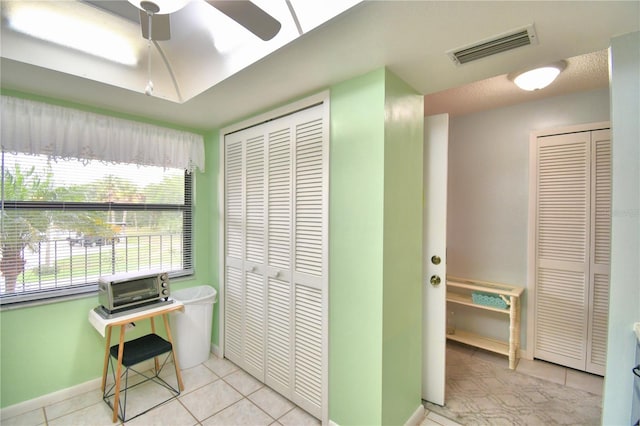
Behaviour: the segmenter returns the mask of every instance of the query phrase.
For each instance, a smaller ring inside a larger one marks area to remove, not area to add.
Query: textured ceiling
[[[432,115],[446,112],[453,116],[466,114],[489,109],[497,108],[524,102],[581,91],[587,91],[607,87],[609,82],[608,71],[608,51],[607,49],[567,59],[567,67],[549,87],[531,92],[523,91],[516,86],[508,74],[504,74],[431,94],[425,96],[425,115]]]
[[[217,128],[297,98],[326,89],[335,84],[384,66],[426,97],[427,111],[459,114],[482,108],[607,85],[603,74],[606,49],[614,36],[640,30],[640,1],[396,1],[364,1],[252,63],[181,104],[142,94],[143,85],[134,91],[86,78],[80,68],[73,75],[56,69],[65,56],[53,53],[47,55],[50,66],[31,64],[5,56],[11,40],[2,36],[1,83],[3,89],[12,89],[201,130]],[[538,38],[537,44],[516,49],[461,66],[456,67],[446,55],[447,51],[530,24],[534,25]],[[551,87],[537,92],[520,92],[504,78],[508,73],[560,60],[570,60],[567,69]],[[185,78],[199,81],[205,70],[186,64]]]

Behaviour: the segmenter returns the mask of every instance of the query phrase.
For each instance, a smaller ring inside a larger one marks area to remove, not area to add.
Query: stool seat
[[[122,365],[129,367],[172,350],[172,344],[156,334],[152,333],[124,343],[124,348],[123,352]],[[110,349],[110,353],[114,358],[118,359],[118,345],[113,345]]]

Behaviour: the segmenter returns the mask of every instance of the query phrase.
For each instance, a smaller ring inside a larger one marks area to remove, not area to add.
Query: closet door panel
[[[245,214],[246,226],[246,260],[253,263],[264,264],[265,244],[265,159],[264,135],[257,135],[246,140],[246,192],[246,210]]]
[[[243,348],[244,308],[243,304],[244,296],[244,287],[242,281],[243,276],[242,269],[227,265],[225,269],[225,356],[233,362],[238,363],[242,361]]]
[[[291,284],[292,204],[292,145],[291,126],[277,123],[269,127],[268,184],[268,263],[267,273],[268,279],[267,314],[267,338],[265,383],[290,399],[292,394],[291,387],[291,372],[293,348],[293,293]]]
[[[292,320],[292,294],[290,282],[274,278],[268,278],[267,349],[265,383],[277,391],[285,395],[291,395],[291,382],[292,348],[292,332],[291,328]]]
[[[243,156],[243,146],[242,141],[237,139],[232,141],[227,142],[225,146],[225,253],[227,259],[243,260],[244,256],[243,246],[244,236],[243,216],[244,214],[243,197],[244,175]]]
[[[265,313],[265,295],[266,297],[264,274],[265,242],[265,135],[258,129],[248,129],[245,141],[245,246],[245,298],[244,361],[242,365],[247,371],[259,379],[264,381]]]
[[[589,229],[590,199],[589,195],[590,175],[589,159],[590,137],[588,132],[584,132],[539,138],[537,157],[537,243],[535,357],[575,368],[584,368],[587,342],[587,330],[588,312],[586,308],[589,297],[588,290]]]
[[[583,369],[585,361],[586,328],[585,323],[587,318],[585,308],[587,296],[585,290],[585,274],[581,272],[543,268],[539,268],[536,287],[537,295],[536,350],[535,357],[579,369]]]
[[[589,350],[587,354],[587,360],[586,371],[594,374],[605,375],[608,328],[609,292],[609,274],[594,274],[593,279],[593,307],[590,334],[590,339]]]
[[[319,277],[323,275],[323,177],[323,128],[321,118],[300,123],[296,126],[295,209],[295,271],[301,273]]]
[[[300,115],[294,126],[295,147],[294,164],[294,232],[293,257],[294,261],[293,282],[295,295],[294,336],[293,401],[314,415],[321,417],[323,378],[323,331],[324,315],[323,306],[326,302],[326,295],[323,291],[323,277],[326,273],[325,247],[326,219],[325,201],[326,187],[324,136],[324,127],[319,106]]]
[[[244,223],[243,219],[244,211],[243,189],[244,185],[243,142],[238,138],[228,139],[225,148],[225,289],[225,355],[231,360],[237,363],[241,361],[244,350],[244,341],[243,337],[244,323],[244,267],[243,263],[244,253]]]
[[[294,392],[293,401],[318,417],[322,406],[322,329],[322,290],[301,285],[296,285],[295,308],[295,343]]]
[[[268,193],[268,265],[275,270],[279,268],[287,270],[291,269],[291,239],[292,205],[291,201],[292,191],[291,129],[287,127],[269,132]]]
[[[611,161],[611,148],[610,131],[606,129],[592,132],[592,153],[595,157],[592,162],[592,225],[591,232],[592,236],[591,249],[591,303],[589,339],[586,371],[604,376],[605,369],[608,329],[610,253],[611,229],[611,188],[612,180]]]
[[[261,380],[264,380],[264,368],[265,326],[265,291],[264,280],[262,274],[246,272],[246,286],[244,303],[245,309],[245,345],[243,366],[245,370]]]

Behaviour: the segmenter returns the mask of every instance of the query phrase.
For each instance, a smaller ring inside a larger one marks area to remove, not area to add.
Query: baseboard
[[[92,391],[100,389],[102,382],[102,377],[101,377],[67,388],[57,391],[1,409],[0,412],[0,419],[9,418],[26,413],[30,411],[60,402],[86,393]],[[153,358],[137,364],[141,371],[148,370],[153,368]],[[166,364],[173,364],[173,360],[168,360]]]
[[[70,398],[84,394],[91,391],[100,389],[102,378],[98,378],[67,388],[54,392],[4,408],[0,410],[0,419],[10,418],[16,416],[53,404],[66,400]]]
[[[57,391],[29,400],[21,402],[17,404],[0,409],[0,419],[6,419],[26,413],[42,407],[54,404],[65,400],[100,388],[102,378],[101,377],[67,388]],[[142,364],[141,370],[149,369],[153,368],[153,360],[147,360]],[[211,344],[211,352],[220,358],[221,352],[217,345]],[[172,360],[168,360],[168,364],[172,364]]]
[[[425,414],[425,408],[421,403],[416,409],[409,419],[405,422],[405,426],[415,426],[420,424],[424,420]],[[337,423],[330,419],[327,426],[339,426]]]
[[[223,357],[222,356],[219,346],[216,345],[212,343],[210,351],[219,358]]]
[[[425,413],[425,409],[424,407],[421,403],[416,409],[409,419],[405,422],[405,426],[412,426],[419,425],[424,419]]]

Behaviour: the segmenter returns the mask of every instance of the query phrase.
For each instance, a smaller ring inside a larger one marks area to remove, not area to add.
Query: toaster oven
[[[124,273],[100,277],[99,282],[98,297],[100,305],[100,309],[106,314],[110,316],[122,312],[126,312],[151,305],[166,303],[171,303],[169,298],[170,294],[170,286],[168,274],[165,272],[149,272],[143,273],[137,272],[135,273]]]

